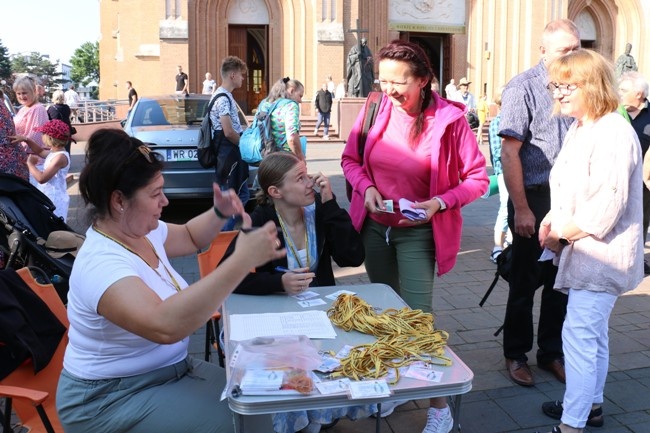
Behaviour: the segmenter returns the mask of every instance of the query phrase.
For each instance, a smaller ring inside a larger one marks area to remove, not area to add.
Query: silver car
[[[168,95],[153,97],[141,97],[137,102],[124,123],[124,130],[131,136],[151,145],[152,150],[162,155],[165,162],[163,172],[165,180],[164,192],[169,199],[212,197],[212,184],[215,176],[213,168],[205,169],[197,161],[197,144],[200,126],[207,109],[210,99],[209,95],[190,94],[186,96],[180,95]],[[257,167],[250,166],[249,187],[252,187],[252,180],[256,175]],[[248,123],[241,109],[237,107],[240,114],[240,122],[246,127]],[[251,197],[255,192],[251,191]]]

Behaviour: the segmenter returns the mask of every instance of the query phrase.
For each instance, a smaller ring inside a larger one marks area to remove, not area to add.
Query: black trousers
[[[550,209],[550,190],[546,185],[526,190],[526,197],[530,208],[536,218],[535,234],[530,238],[525,238],[516,234],[514,228],[514,207],[510,199],[508,203],[508,223],[513,235],[513,254],[504,327],[503,348],[505,358],[527,361],[526,353],[533,348],[534,335],[533,324],[533,308],[535,292],[539,287],[543,287],[538,328],[538,343],[537,360],[538,364],[544,364],[563,357],[561,332],[567,306],[567,296],[553,289],[557,268],[551,261],[542,262],[538,261],[542,251],[538,239],[539,224]]]

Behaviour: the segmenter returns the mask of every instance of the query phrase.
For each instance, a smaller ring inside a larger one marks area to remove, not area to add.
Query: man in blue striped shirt
[[[525,386],[532,386],[535,382],[527,361],[526,353],[532,349],[534,337],[532,308],[534,295],[538,287],[543,286],[538,335],[537,363],[540,368],[551,371],[558,380],[564,382],[564,363],[561,332],[566,309],[567,296],[553,289],[557,269],[551,261],[537,262],[542,252],[538,239],[538,233],[540,222],[550,209],[549,175],[572,119],[553,116],[553,98],[548,90],[547,65],[557,58],[580,47],[579,31],[573,22],[565,18],[549,22],[545,27],[540,48],[542,59],[536,66],[514,77],[507,85],[502,96],[502,108],[499,135],[503,138],[501,155],[505,182],[509,193],[508,220],[513,236],[512,265],[509,284],[509,293],[505,316],[503,348],[509,375],[515,383]]]

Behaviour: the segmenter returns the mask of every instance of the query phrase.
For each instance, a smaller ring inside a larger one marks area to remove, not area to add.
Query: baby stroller
[[[0,269],[8,268],[19,269],[26,266],[39,270],[36,279],[42,283],[52,283],[65,305],[66,304],[71,270],[77,250],[83,240],[83,236],[77,234],[62,219],[53,213],[55,207],[49,198],[27,181],[10,174],[0,173],[0,257]],[[65,238],[66,248],[54,247],[61,244],[61,238]],[[74,245],[70,245],[69,238],[71,238]],[[58,238],[58,243],[51,239]]]

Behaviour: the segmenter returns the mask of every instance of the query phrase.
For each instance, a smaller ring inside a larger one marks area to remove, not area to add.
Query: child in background
[[[54,213],[66,220],[69,204],[69,196],[67,192],[66,177],[70,167],[70,155],[65,149],[65,145],[70,139],[70,128],[59,119],[49,121],[42,126],[34,130],[43,134],[43,142],[52,149],[43,149],[38,144],[28,137],[17,135],[12,138],[14,143],[26,142],[35,154],[27,158],[27,164],[30,174],[38,183],[37,187],[42,192],[52,201],[56,208]],[[42,172],[37,167],[38,157],[45,158]]]
[[[485,125],[488,115],[489,109],[489,105],[487,101],[487,94],[482,94],[478,102],[477,107],[477,113],[479,121],[478,140],[479,144],[483,144],[483,126]]]
[[[512,240],[512,235],[509,230],[508,225],[508,211],[507,206],[509,195],[505,184],[501,161],[501,148],[502,144],[501,139],[498,135],[500,120],[500,113],[489,123],[489,134],[490,156],[494,172],[497,178],[499,192],[500,204],[495,223],[494,230],[494,244],[490,258],[495,264],[502,251]],[[503,88],[499,88],[496,94],[494,101],[500,111],[501,105],[501,95]]]

